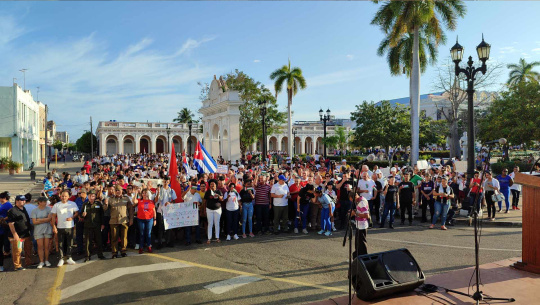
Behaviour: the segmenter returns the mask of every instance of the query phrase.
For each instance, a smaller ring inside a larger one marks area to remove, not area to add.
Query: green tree
[[[78,152],[91,153],[91,134],[88,130],[88,132],[84,133],[76,142],[75,144]],[[98,145],[97,139],[95,135],[92,135],[94,152],[95,150],[96,152]]]
[[[328,149],[329,148],[333,148],[346,149],[348,143],[349,137],[344,127],[340,126],[336,126],[335,131],[335,135],[327,137],[326,139],[323,139],[323,143],[326,143]]]
[[[421,69],[420,52],[420,47],[421,33],[425,34],[425,37],[433,40],[436,45],[444,40],[444,34],[442,29],[441,22],[445,24],[448,29],[455,30],[458,17],[463,17],[466,11],[463,1],[455,0],[451,1],[447,1],[425,0],[427,1],[386,1],[379,9],[370,24],[378,25],[385,34],[390,48],[395,48],[405,35],[412,35],[413,39],[412,44],[412,63],[410,63],[410,77],[411,115],[412,131],[411,160],[415,163],[418,159],[419,154],[420,118],[419,114],[420,94],[419,90],[420,86],[420,73]],[[405,66],[409,64],[409,60],[401,64]]]
[[[263,99],[267,101],[266,123],[267,131],[267,135],[277,132],[281,126],[285,121],[286,116],[285,112],[279,112],[276,99],[271,93],[269,89],[259,82],[250,77],[242,71],[236,70],[230,73],[225,76],[225,80],[229,89],[238,91],[241,99],[245,102],[240,107],[240,147],[243,154],[253,143],[262,138],[262,118],[258,102]]]
[[[512,70],[509,73],[509,78],[507,82],[508,85],[515,85],[522,82],[540,82],[540,73],[532,70],[536,67],[540,66],[540,61],[536,61],[534,62],[528,63],[521,57],[518,64],[508,64],[507,68]]]
[[[479,139],[483,142],[499,138],[507,138],[509,145],[515,145],[524,144],[529,147],[534,141],[540,141],[540,84],[537,82],[521,82],[510,87],[508,91],[501,92],[501,94],[489,107],[485,116],[478,121],[479,133]]]
[[[63,149],[64,145],[60,140],[55,140],[53,143],[52,147],[60,151]]]
[[[187,123],[190,121],[194,122],[195,123],[198,121],[194,119],[194,114],[188,108],[184,107],[177,113],[177,117],[173,119],[173,122],[180,123]]]
[[[282,90],[285,83],[287,90],[288,103],[287,107],[288,121],[288,131],[287,135],[288,143],[288,150],[289,154],[292,154],[293,141],[291,141],[292,137],[292,115],[291,111],[292,99],[297,93],[301,89],[306,89],[307,85],[301,70],[300,68],[296,67],[291,68],[291,64],[289,59],[288,64],[289,65],[285,65],[271,73],[270,79],[274,80],[275,98]]]

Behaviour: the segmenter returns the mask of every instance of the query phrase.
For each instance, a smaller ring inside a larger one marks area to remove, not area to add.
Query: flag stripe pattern
[[[213,173],[217,171],[217,164],[216,162],[210,155],[206,150],[200,141],[198,141],[193,159],[199,173]]]
[[[187,175],[189,176],[189,165],[188,165],[186,156],[185,151],[183,151],[182,156],[182,163],[184,170],[185,168],[186,174]]]

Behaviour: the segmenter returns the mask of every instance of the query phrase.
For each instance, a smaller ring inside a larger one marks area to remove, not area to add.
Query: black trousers
[[[355,250],[354,250],[352,255],[353,259],[360,255],[363,255],[368,253],[367,248],[367,229],[356,229],[355,238]]]
[[[348,220],[347,214],[351,208],[352,202],[347,200],[348,201],[343,200],[341,202],[340,200],[339,219],[340,219],[339,228],[340,230],[344,230]]]
[[[164,230],[163,214],[161,213],[156,213],[156,218],[155,235],[157,240],[156,245],[162,245],[163,240],[163,236],[165,229]]]
[[[59,244],[60,258],[67,258],[67,259],[71,258],[72,249],[73,245],[73,228],[58,228],[58,240]]]
[[[422,216],[421,221],[423,222],[427,222],[427,209],[428,205],[430,209],[431,220],[433,219],[434,211],[434,200],[432,199],[428,199],[422,195],[421,196],[421,204]]]
[[[495,202],[492,200],[492,196],[494,193],[494,191],[486,191],[485,193],[485,197],[487,205],[488,214],[488,218],[495,218],[496,212]]]
[[[404,222],[406,217],[405,213],[406,213],[407,211],[409,223],[413,221],[412,212],[412,202],[400,202],[401,216],[401,220],[402,224]]]
[[[104,249],[105,248],[107,247],[107,244],[109,240],[110,226],[109,224],[110,220],[110,216],[104,216],[103,218],[103,222],[104,228],[101,232],[101,238]]]
[[[103,246],[101,238],[102,237],[101,232],[101,226],[97,226],[97,227],[88,228],[84,227],[84,238],[86,245],[86,257],[90,257],[91,256],[92,244],[92,236],[94,241],[95,241],[98,248],[98,252],[97,253],[99,257],[103,257]]]
[[[511,188],[512,200],[512,206],[517,207],[518,207],[518,204],[520,195],[520,191],[512,189]]]
[[[4,262],[4,250],[3,243],[5,235],[4,234],[0,234],[0,267],[2,267]]]
[[[378,199],[373,199],[368,201],[370,212],[372,216],[375,215],[375,218],[378,224],[380,220],[380,198],[376,198]],[[372,218],[373,220],[373,217]]]

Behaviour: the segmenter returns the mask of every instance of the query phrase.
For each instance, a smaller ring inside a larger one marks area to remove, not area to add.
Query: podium
[[[540,218],[540,177],[532,175],[517,173],[515,177],[514,182],[522,185],[522,208],[523,212],[522,237],[522,260],[517,262],[512,266],[518,269],[534,273],[540,274],[540,231],[538,227],[538,221]]]

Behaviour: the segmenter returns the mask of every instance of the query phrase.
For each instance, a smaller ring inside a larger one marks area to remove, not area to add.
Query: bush
[[[351,163],[358,162],[364,159],[364,157],[360,156],[349,156],[345,155],[347,156],[328,156],[328,159],[340,163],[344,159],[346,159],[348,163]]]
[[[491,169],[495,176],[501,174],[503,169],[506,168],[511,172],[512,172],[515,165],[519,166],[521,172],[522,171],[529,171],[532,165],[528,163],[524,162],[507,161],[503,162],[499,162],[491,164]]]
[[[420,157],[425,155],[429,155],[433,158],[449,158],[450,156],[450,151],[448,150],[444,150],[442,151],[420,151],[419,154]]]

